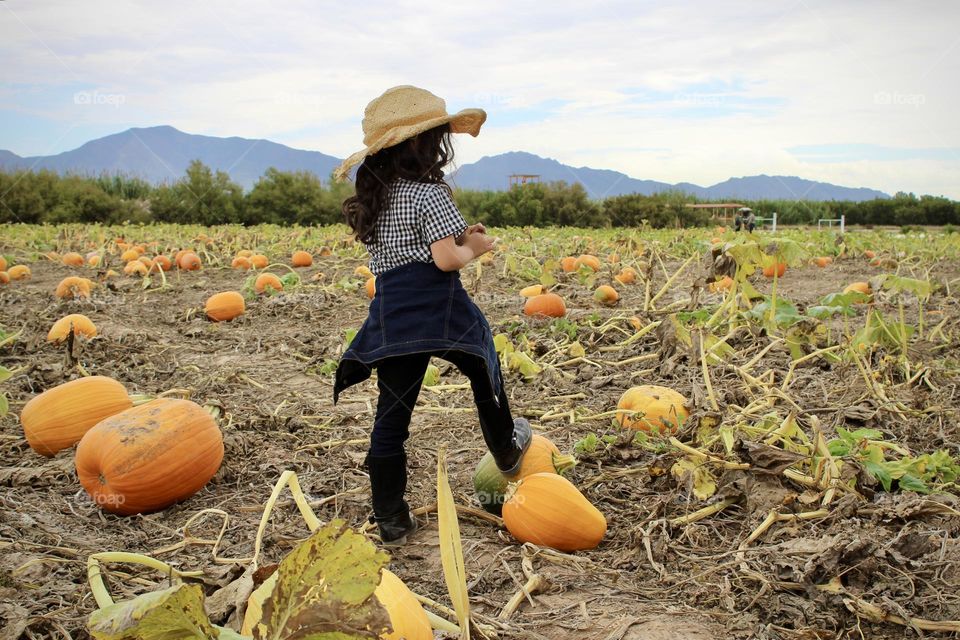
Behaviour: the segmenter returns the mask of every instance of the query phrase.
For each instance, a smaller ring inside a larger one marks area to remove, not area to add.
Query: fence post
[[[845,215],[841,215],[840,218],[840,230],[841,234],[845,233]]]
[[[777,216],[778,216],[777,212],[773,212],[772,227],[772,232],[776,232],[777,228]]]

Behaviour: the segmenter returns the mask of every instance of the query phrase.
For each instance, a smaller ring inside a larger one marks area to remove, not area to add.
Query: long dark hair
[[[447,185],[443,180],[444,174],[442,168],[452,161],[454,156],[449,125],[445,124],[421,133],[400,143],[367,156],[357,171],[355,182],[356,194],[343,202],[342,210],[345,220],[360,241],[368,244],[376,241],[376,226],[380,213],[386,205],[390,184],[399,177],[414,181]]]

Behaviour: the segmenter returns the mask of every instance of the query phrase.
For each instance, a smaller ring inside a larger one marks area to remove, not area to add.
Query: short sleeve
[[[451,235],[458,236],[466,230],[467,225],[449,192],[444,186],[438,185],[429,190],[424,197],[419,211],[421,231],[424,242],[428,246],[437,241]]]

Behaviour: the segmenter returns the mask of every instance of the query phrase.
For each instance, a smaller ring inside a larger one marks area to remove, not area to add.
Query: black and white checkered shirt
[[[366,245],[370,258],[370,270],[375,275],[412,262],[433,262],[430,246],[433,242],[451,235],[458,236],[466,230],[467,225],[444,184],[423,183],[397,178],[391,185],[386,207],[380,214],[377,222],[375,242]]]

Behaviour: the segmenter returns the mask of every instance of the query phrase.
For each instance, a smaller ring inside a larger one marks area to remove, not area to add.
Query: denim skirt
[[[458,365],[465,358],[476,358],[487,373],[492,398],[499,399],[503,381],[498,357],[494,345],[490,327],[485,317],[462,286],[459,271],[444,272],[432,263],[413,262],[389,270],[376,277],[376,294],[370,304],[368,317],[341,358],[336,373],[334,389],[334,404],[344,389],[368,379],[379,361],[389,357],[420,353],[427,353]]]

